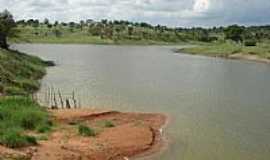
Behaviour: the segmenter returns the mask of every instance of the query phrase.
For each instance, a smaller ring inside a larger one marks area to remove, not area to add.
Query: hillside
[[[30,94],[38,90],[40,85],[39,80],[41,78],[45,75],[46,71],[45,69],[46,63],[40,59],[36,57],[27,55],[26,54],[15,51],[6,50],[0,49],[0,94],[9,95],[25,95]]]

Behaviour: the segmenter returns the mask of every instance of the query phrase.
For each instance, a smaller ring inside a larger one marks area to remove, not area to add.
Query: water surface
[[[57,62],[57,67],[49,68],[48,73],[42,82],[43,86],[40,93],[46,91],[46,86],[51,85],[61,89],[65,93],[70,93],[73,89],[81,98],[81,103],[85,106],[114,109],[124,111],[159,112],[169,114],[170,122],[166,132],[170,140],[169,148],[160,154],[142,159],[147,160],[270,160],[270,65],[244,61],[227,60],[173,53],[172,47],[148,46],[141,47],[137,46],[113,46],[91,45],[15,45],[17,49]]]

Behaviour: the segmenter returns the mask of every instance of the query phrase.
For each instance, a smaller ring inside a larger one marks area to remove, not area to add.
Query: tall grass
[[[13,51],[0,49],[0,93],[2,93],[6,95],[27,95],[32,93],[36,91],[40,86],[39,82],[38,80],[44,76],[46,72],[45,67],[45,63],[40,59],[36,57],[27,55],[16,51]]]
[[[0,101],[0,144],[7,146],[12,148],[25,146],[27,145],[36,144],[36,140],[35,137],[32,137],[25,134],[24,135],[25,131],[32,131],[41,132],[48,131],[51,127],[52,123],[49,119],[49,115],[46,110],[42,108],[36,103],[31,100],[31,99],[23,97],[8,97],[6,98],[1,98]]]

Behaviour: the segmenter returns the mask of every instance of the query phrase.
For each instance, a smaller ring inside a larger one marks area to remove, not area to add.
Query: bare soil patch
[[[48,140],[40,141],[38,146],[29,147],[16,150],[10,149],[0,146],[0,157],[12,158],[21,157],[25,157],[26,159],[37,160],[117,160],[121,160],[125,159],[149,152],[156,152],[162,146],[161,135],[162,137],[160,130],[166,121],[166,116],[159,114],[137,113],[124,113],[113,111],[101,111],[85,109],[78,110],[65,110],[51,111],[54,116],[56,127],[48,136]],[[98,133],[93,137],[85,137],[79,134],[78,133],[78,124],[83,124],[94,129]],[[111,126],[106,126],[106,122],[110,122]]]

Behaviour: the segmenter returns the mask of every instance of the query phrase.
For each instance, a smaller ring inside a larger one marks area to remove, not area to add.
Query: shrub
[[[21,88],[25,90],[25,91],[29,93],[33,93],[35,91],[39,89],[40,85],[38,81],[32,80],[22,80],[18,82],[20,87]]]
[[[27,98],[19,97],[14,98],[4,98],[0,99],[0,144],[10,147],[14,148],[21,147],[29,145],[36,144],[36,137],[27,136],[23,135],[25,130],[36,130],[43,133],[49,131],[51,128],[51,122],[49,121],[49,117],[48,113],[39,106],[39,105]]]
[[[49,135],[40,135],[42,136],[37,136],[37,138],[36,139],[40,141],[47,141],[49,139],[48,136]]]
[[[37,145],[37,141],[36,137],[32,136],[24,136],[24,137],[29,145]]]
[[[37,141],[35,137],[31,136],[21,135],[18,130],[11,129],[11,130],[6,131],[5,134],[1,135],[0,141],[0,145],[1,144],[10,148],[18,148],[27,146],[32,145],[36,145],[37,143]]]
[[[48,123],[47,125],[46,122],[46,121],[43,116],[44,116],[43,114],[35,111],[30,111],[26,112],[22,112],[21,115],[18,115],[19,120],[22,128],[28,130],[33,130],[37,129],[38,125],[40,127],[49,127]]]
[[[115,124],[112,122],[110,121],[106,121],[105,120],[104,125],[106,128],[110,128],[115,127]]]
[[[21,88],[20,88],[13,86],[11,87],[5,87],[4,89],[4,93],[8,95],[27,95],[28,93]]]
[[[0,93],[3,93],[4,89],[4,86],[1,82],[1,76],[0,79]]]
[[[85,125],[79,125],[78,130],[79,130],[79,134],[83,136],[89,137],[90,136],[96,136],[96,134],[95,130]]]
[[[242,51],[242,49],[241,48],[237,48],[233,50],[232,53],[232,54],[241,53]]]
[[[36,130],[40,133],[45,133],[50,131],[51,129],[50,124],[46,125],[42,124],[44,125],[39,125]]]
[[[248,40],[244,42],[244,45],[247,46],[256,46],[257,44],[258,43],[254,40]]]

